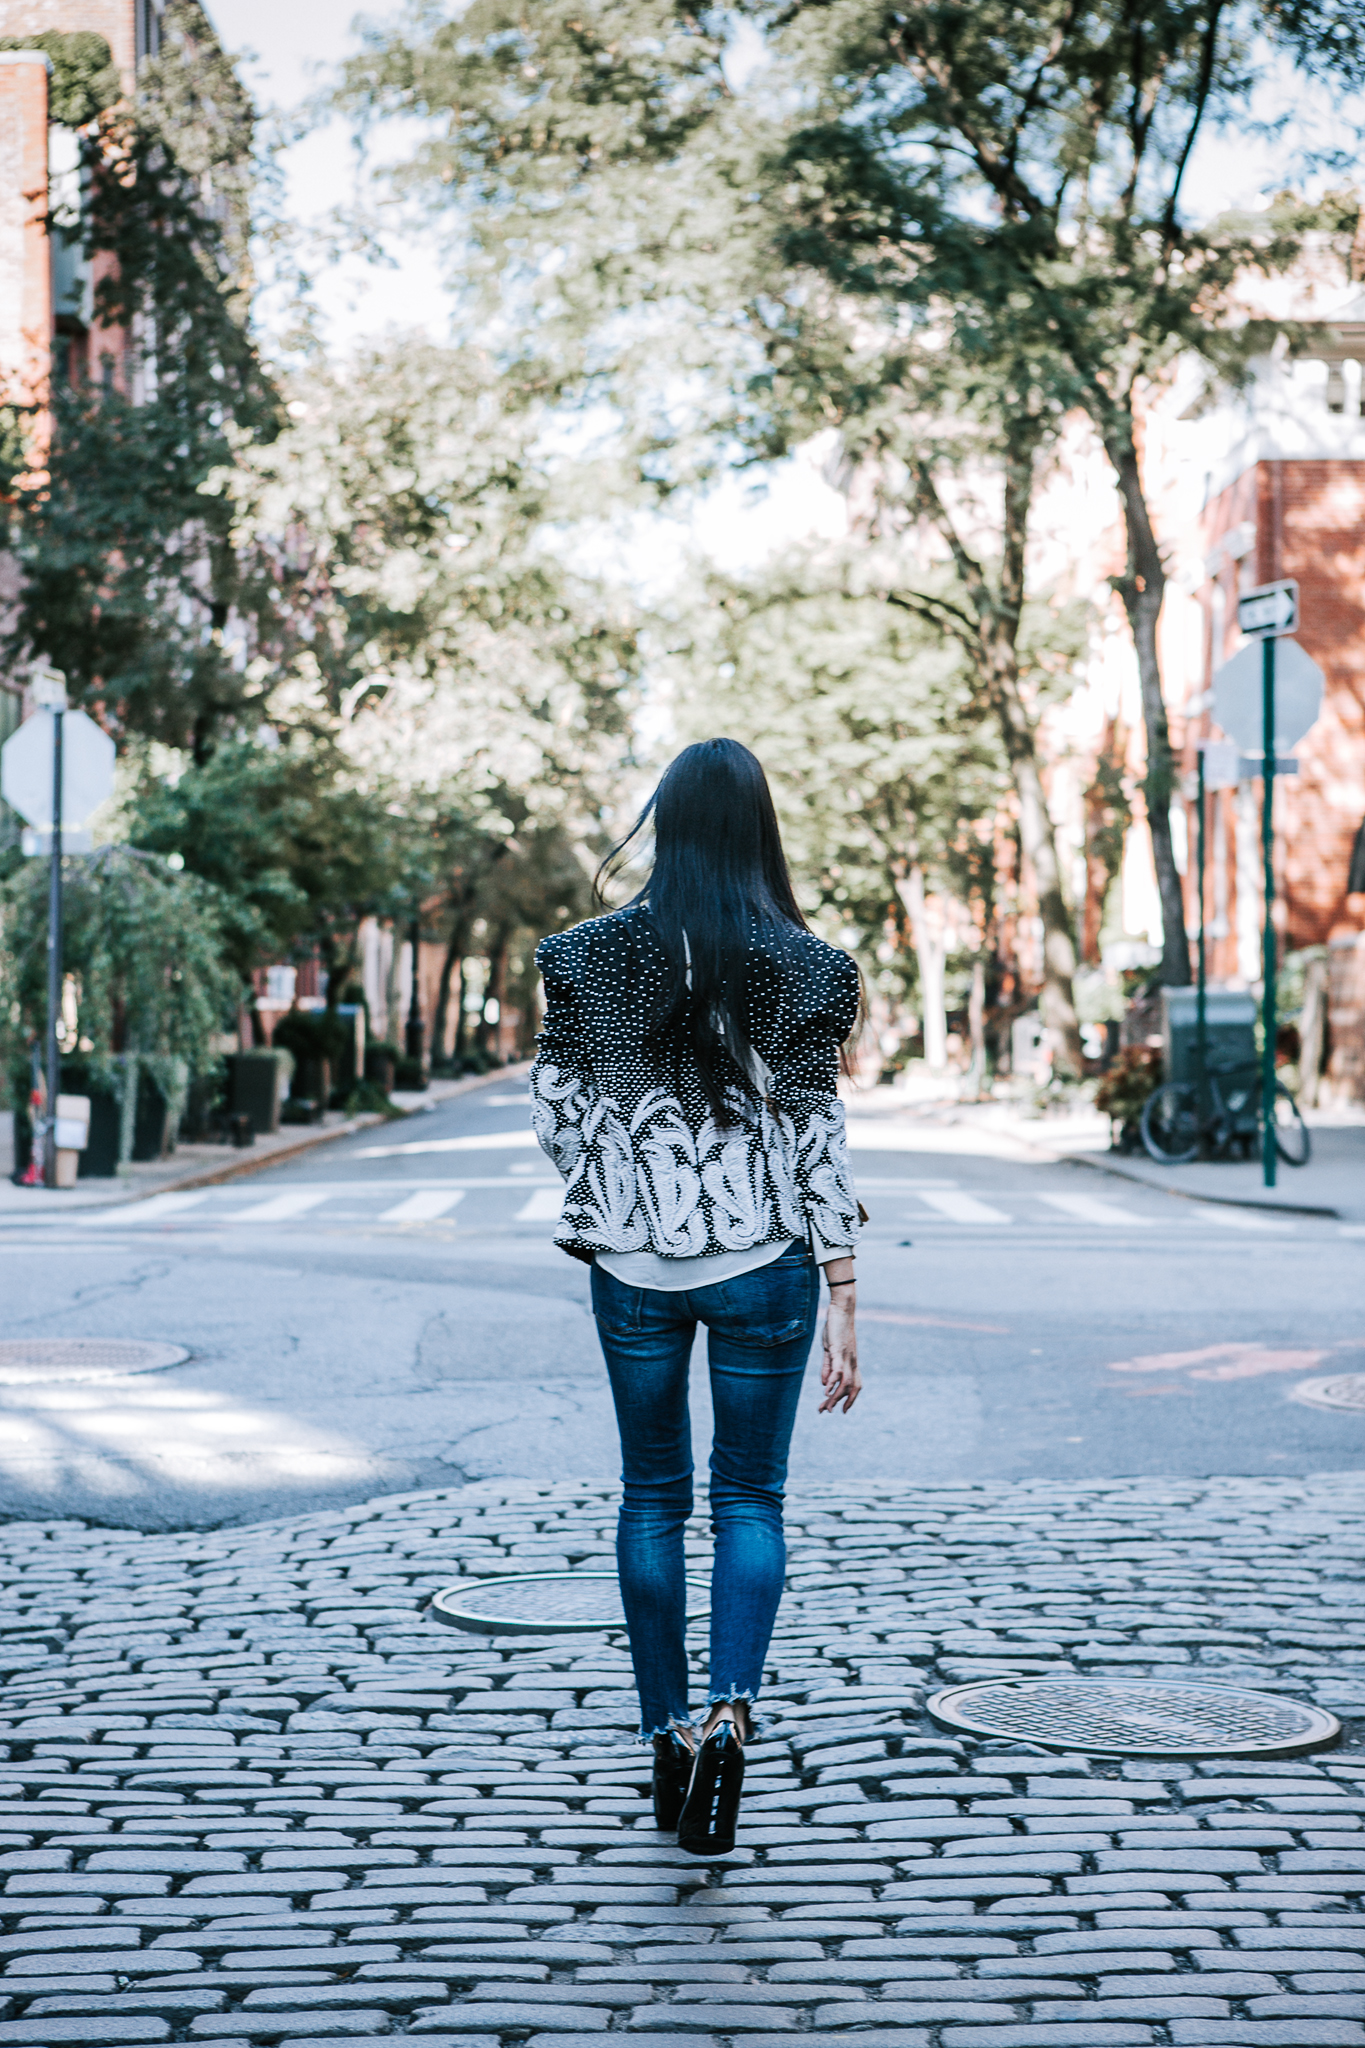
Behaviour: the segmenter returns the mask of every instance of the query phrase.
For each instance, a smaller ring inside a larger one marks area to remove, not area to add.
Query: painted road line
[[[1008,1224],[1013,1220],[1008,1214],[966,1193],[921,1189],[916,1191],[920,1201],[954,1222],[1000,1225]]]
[[[1217,1207],[1212,1205],[1196,1205],[1197,1212],[1202,1220],[1224,1227],[1253,1232],[1277,1232],[1294,1231],[1295,1225],[1290,1217],[1274,1214],[1257,1214],[1249,1210]]]
[[[518,1212],[514,1220],[522,1222],[558,1220],[562,1207],[563,1192],[561,1188],[545,1188],[536,1190]]]
[[[1110,1227],[1152,1227],[1156,1219],[1129,1210],[1118,1204],[1089,1195],[1079,1194],[1040,1194],[1039,1199],[1058,1211],[1079,1221]]]
[[[277,1196],[222,1218],[223,1222],[240,1223],[260,1223],[287,1220],[306,1213],[319,1206],[330,1198],[329,1190],[294,1190]]]
[[[362,1148],[351,1156],[364,1159],[509,1149],[538,1149],[538,1141],[533,1130],[526,1128],[483,1135],[412,1142],[390,1146]]]
[[[194,1208],[209,1200],[208,1191],[167,1193],[151,1197],[144,1202],[123,1205],[70,1219],[83,1228],[123,1228],[156,1223]]]
[[[449,1212],[463,1199],[464,1190],[446,1190],[430,1189],[417,1192],[382,1212],[379,1220],[393,1222],[413,1222],[433,1220]]]

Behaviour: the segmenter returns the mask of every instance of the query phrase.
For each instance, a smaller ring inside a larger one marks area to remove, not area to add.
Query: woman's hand
[[[841,1406],[846,1414],[852,1407],[862,1387],[857,1357],[856,1328],[856,1288],[853,1284],[836,1284],[830,1293],[823,1334],[821,1382],[825,1395],[818,1412],[823,1414]],[[841,1261],[839,1265],[846,1265],[851,1283],[852,1261]],[[837,1282],[841,1276],[836,1272],[830,1272],[831,1280]]]

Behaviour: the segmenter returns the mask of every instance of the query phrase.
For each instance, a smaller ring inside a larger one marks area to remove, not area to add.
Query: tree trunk
[[[1125,519],[1127,562],[1125,576],[1117,581],[1132,633],[1139,668],[1147,750],[1147,771],[1143,786],[1163,923],[1163,948],[1159,980],[1166,986],[1186,986],[1192,981],[1182,882],[1176,867],[1170,822],[1170,809],[1175,779],[1168,721],[1162,690],[1156,630],[1167,580],[1142,485],[1140,463],[1129,420],[1121,440],[1117,428],[1107,442],[1107,451],[1117,472]]]
[[[1039,1006],[1042,1023],[1049,1035],[1055,1061],[1061,1070],[1078,1079],[1084,1073],[1083,1058],[1073,985],[1076,963],[1072,922],[1063,891],[1054,829],[1043,790],[1033,729],[1013,678],[997,670],[995,695],[1004,742],[1020,807],[1020,842],[1033,871],[1044,936],[1044,977]]]
[[[458,929],[451,934],[443,961],[439,982],[431,1037],[431,1056],[433,1065],[438,1061],[445,1063],[449,1057],[445,1043],[447,1033],[450,991],[455,967],[462,952],[464,933]]]
[[[931,1072],[943,1072],[947,1066],[945,989],[946,937],[941,911],[926,900],[923,871],[917,864],[897,887],[910,921],[918,968],[926,1060]]]
[[[1313,1108],[1317,1103],[1326,1045],[1328,962],[1324,954],[1309,959],[1305,969],[1303,1001],[1300,1022],[1299,1098],[1304,1107]]]
[[[969,1076],[972,1092],[980,1097],[986,1093],[987,1069],[984,1021],[985,1011],[985,971],[983,958],[978,954],[973,963],[968,1005],[968,1017],[971,1053]]]
[[[463,949],[456,964],[457,1020],[451,1059],[457,1066],[462,1063],[467,1049],[468,1029],[466,1011],[466,979]]]

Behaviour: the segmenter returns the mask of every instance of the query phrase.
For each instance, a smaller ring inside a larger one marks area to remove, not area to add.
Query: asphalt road
[[[0,1513],[37,1518],[66,1515],[140,1528],[210,1526],[473,1479],[607,1479],[618,1472],[614,1428],[588,1306],[588,1272],[551,1245],[559,1182],[529,1136],[523,1081],[498,1086],[220,1188],[109,1210],[5,1219],[0,1228],[0,1335],[146,1338],[186,1346],[187,1363],[132,1378],[0,1385]],[[852,1417],[818,1416],[815,1369],[794,1445],[792,1482],[938,1482],[1160,1474],[1306,1474],[1361,1465],[1365,1416],[1304,1406],[1294,1392],[1312,1378],[1365,1368],[1361,1231],[1325,1219],[1255,1215],[1176,1199],[1069,1163],[1039,1163],[1006,1138],[865,1109],[851,1121],[859,1187],[872,1218],[859,1258],[865,1393]],[[693,1379],[699,1468],[709,1421],[704,1371]]]

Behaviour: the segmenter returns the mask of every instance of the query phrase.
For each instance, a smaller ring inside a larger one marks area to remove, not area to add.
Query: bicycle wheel
[[[1190,1084],[1168,1083],[1156,1090],[1144,1106],[1140,1126],[1144,1146],[1152,1160],[1160,1164],[1188,1163],[1199,1155],[1201,1136],[1198,1091]]]
[[[1308,1163],[1311,1149],[1310,1135],[1294,1097],[1282,1083],[1277,1082],[1274,1099],[1275,1141],[1279,1156],[1289,1165],[1299,1167]]]

